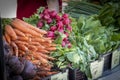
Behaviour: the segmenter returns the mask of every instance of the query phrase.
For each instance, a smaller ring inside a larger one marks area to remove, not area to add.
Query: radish
[[[43,16],[45,20],[46,20],[50,19],[50,15],[48,14],[46,14]]]
[[[52,26],[51,25],[50,30],[53,31],[57,30],[57,27],[56,26]]]
[[[52,19],[50,17],[47,21],[47,25],[48,24],[52,23]]]
[[[48,31],[47,36],[50,37],[55,37],[55,35],[53,31]]]
[[[50,14],[51,18],[56,18],[54,17],[58,14],[57,13],[56,11],[51,11]]]
[[[62,41],[62,47],[66,47],[64,46],[66,45],[64,41]]]
[[[68,48],[71,48],[72,47],[71,43],[68,43]]]
[[[65,25],[66,25],[70,24],[70,20],[68,18],[64,18],[63,23]]]
[[[63,27],[63,25],[62,21],[58,21],[60,22],[57,22],[57,27]]]
[[[38,28],[42,28],[43,26],[43,22],[41,21],[39,21],[37,25]]]
[[[58,15],[56,15],[55,19],[57,20],[55,21],[60,21],[61,19],[62,18]]]
[[[68,14],[63,14],[62,17],[64,18],[68,18]]]
[[[66,32],[63,33],[68,37],[70,35]]]
[[[67,25],[67,30],[72,31],[72,27],[69,25]]]
[[[49,9],[45,9],[43,12],[45,14],[47,14],[51,11]]]

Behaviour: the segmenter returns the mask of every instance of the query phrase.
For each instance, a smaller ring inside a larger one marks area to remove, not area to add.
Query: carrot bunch
[[[11,45],[13,51],[13,55],[24,58],[30,61],[37,66],[37,69],[38,67],[40,72],[41,71],[41,72],[42,73],[38,72],[38,74],[41,74],[41,78],[43,73],[42,71],[44,71],[45,72],[46,70],[48,74],[49,73],[51,68],[50,60],[54,60],[55,59],[49,56],[51,51],[57,50],[56,49],[56,45],[54,44],[52,39],[45,37],[45,33],[46,35],[47,33],[46,31],[35,27],[19,19],[14,19],[11,23],[10,25],[6,25],[5,27],[5,31],[4,38],[7,42],[10,46]]]

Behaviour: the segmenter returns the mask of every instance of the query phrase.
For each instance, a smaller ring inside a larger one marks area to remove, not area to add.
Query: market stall
[[[64,7],[63,12],[58,12],[57,10],[49,8],[41,7],[38,8],[36,13],[33,14],[29,17],[23,17],[22,19],[14,18],[13,19],[9,18],[2,18],[2,22],[0,39],[2,39],[0,44],[1,56],[0,54],[1,60],[1,70],[5,70],[3,74],[3,80],[93,80],[97,79],[102,76],[105,71],[113,69],[120,64],[120,8],[120,2],[116,0],[117,1],[111,1],[109,2],[105,1],[79,0],[65,0],[66,5]]]

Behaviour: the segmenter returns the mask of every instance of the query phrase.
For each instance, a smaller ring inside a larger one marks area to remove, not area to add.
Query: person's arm
[[[59,12],[62,5],[62,0],[47,0],[47,4],[49,9],[52,10],[57,10],[55,11]]]

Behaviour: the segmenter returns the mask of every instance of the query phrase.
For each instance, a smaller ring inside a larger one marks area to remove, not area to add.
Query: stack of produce
[[[49,56],[52,51],[56,50],[56,45],[52,43],[54,41],[51,39],[46,37],[47,32],[46,31],[35,27],[19,19],[15,19],[13,20],[12,20],[11,24],[5,26],[4,38],[8,44],[12,47],[12,51],[13,53],[12,55],[16,56],[21,59],[21,58],[25,58],[24,59],[29,61],[37,67],[37,78],[44,77],[54,73],[57,73],[55,72],[51,72],[51,69],[52,65],[51,60],[53,60],[55,59]]]
[[[70,49],[71,45],[71,44],[69,40],[69,34],[70,34],[72,30],[71,23],[71,19],[70,19],[68,14],[59,14],[55,11],[54,10],[52,11],[48,10],[50,9],[46,9],[40,10],[43,8],[39,8],[37,13],[36,13],[29,18],[24,18],[25,21],[33,25],[35,25],[39,28],[44,30],[48,30],[46,31],[48,32],[46,36],[55,40],[54,42],[57,44],[63,45],[61,46],[64,47],[69,47]]]
[[[79,0],[75,1],[77,0],[71,0],[67,3],[69,4],[65,7],[65,13],[67,13],[71,16],[78,19],[79,18],[81,14],[83,14],[87,16],[93,15],[94,14],[98,14],[99,12],[100,9],[101,11],[102,6],[94,4],[87,2],[86,2]],[[73,3],[74,3],[74,4],[73,5]]]
[[[6,70],[6,76],[8,80],[18,80],[29,79],[33,78],[36,74],[36,69],[35,71],[36,67],[36,66],[31,63],[30,61],[26,60],[23,58],[19,58],[16,56],[12,55],[13,53],[11,50],[11,48],[5,40],[3,38],[4,42],[3,40],[4,50],[5,61],[6,67],[5,66]]]

